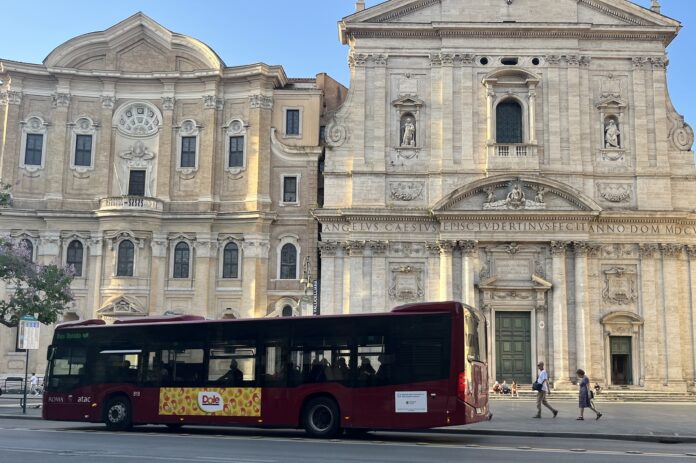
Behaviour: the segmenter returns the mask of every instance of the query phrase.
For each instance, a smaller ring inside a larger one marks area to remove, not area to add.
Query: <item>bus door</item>
[[[57,346],[49,348],[48,354],[49,365],[47,371],[48,375],[45,386],[44,399],[45,403],[50,404],[52,412],[51,416],[46,416],[47,419],[72,420],[82,420],[89,409],[91,399],[91,389],[87,386],[88,380],[86,372],[86,348],[79,346]]]
[[[355,427],[378,428],[389,428],[393,426],[393,420],[395,403],[392,376],[394,372],[391,362],[393,358],[393,353],[387,351],[386,336],[380,335],[366,335],[357,337],[357,355],[351,358],[350,370],[353,374],[354,384],[352,402],[352,414],[342,414],[348,417],[347,423],[354,423]]]
[[[465,315],[465,368],[467,384],[467,404],[474,407],[477,415],[487,415],[488,411],[488,387],[487,366],[485,362],[486,349],[485,342],[485,323],[481,320],[477,314],[466,308]]]

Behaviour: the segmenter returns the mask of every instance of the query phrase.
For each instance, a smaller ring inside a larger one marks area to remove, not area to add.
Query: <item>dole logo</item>
[[[219,393],[211,391],[202,391],[198,393],[198,405],[201,410],[205,412],[216,412],[224,410],[224,401],[222,397]]]

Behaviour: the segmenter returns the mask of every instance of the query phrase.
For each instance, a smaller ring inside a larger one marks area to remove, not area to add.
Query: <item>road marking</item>
[[[409,446],[414,447],[418,446],[419,442],[391,441],[343,441],[339,443],[330,443],[324,440],[289,437],[270,437],[265,437],[265,441],[288,443],[295,441],[302,441],[308,444],[323,445],[369,445],[380,444],[386,446],[404,447]],[[662,453],[616,450],[585,450],[585,454],[612,456],[631,454],[641,457],[652,458],[658,457],[663,458],[685,458],[685,453]],[[487,445],[480,445],[475,450],[484,450],[504,452],[542,453],[549,454],[570,453],[572,449],[550,448],[515,447],[495,447]],[[150,460],[187,461],[212,461],[204,458],[215,458],[213,457],[194,457],[184,458],[148,456]],[[427,445],[431,448],[466,449],[473,444],[451,444],[434,442]],[[153,438],[152,433],[129,432],[119,433],[103,431],[103,435],[126,435],[132,437],[142,437]],[[32,453],[55,453],[56,449],[2,449],[9,451]],[[87,430],[73,429],[61,429],[57,430],[35,429],[34,432],[62,432],[68,434],[81,434]],[[142,455],[133,456],[127,455],[101,454],[93,452],[83,452],[92,455],[103,455],[111,458],[134,459],[142,459]],[[191,434],[186,436],[192,439],[216,439],[214,434]],[[214,460],[230,463],[260,463],[250,460],[233,460],[222,458]],[[226,439],[231,440],[249,440],[251,436],[230,435]],[[182,435],[167,433],[153,435],[162,438],[176,438]],[[17,429],[10,429],[11,432]]]

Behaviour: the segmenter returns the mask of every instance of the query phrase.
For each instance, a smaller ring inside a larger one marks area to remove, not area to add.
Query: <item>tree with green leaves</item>
[[[14,244],[3,240],[0,244],[0,280],[5,284],[5,298],[0,301],[0,324],[10,327],[17,326],[21,317],[25,315],[36,315],[39,321],[44,324],[51,324],[56,322],[69,303],[74,299],[70,286],[73,279],[73,274],[70,268],[63,268],[56,265],[43,265],[32,262],[29,250],[21,244]]]

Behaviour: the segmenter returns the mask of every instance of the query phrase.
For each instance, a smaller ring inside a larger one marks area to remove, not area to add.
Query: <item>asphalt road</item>
[[[616,462],[696,462],[696,444],[667,444],[575,439],[568,440],[521,437],[372,432],[360,439],[315,440],[306,438],[302,431],[250,430],[246,429],[187,427],[175,432],[156,426],[139,427],[130,432],[109,432],[99,425],[6,419],[0,421],[0,462],[82,463],[178,462],[197,463],[414,463],[479,461],[494,462]]]

